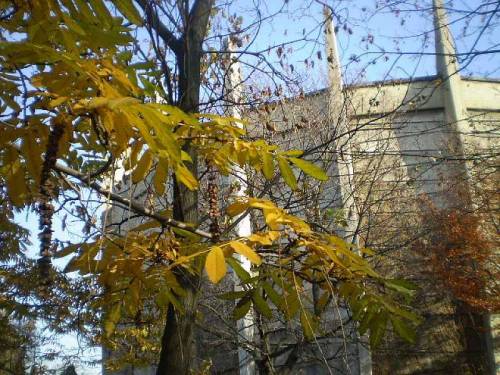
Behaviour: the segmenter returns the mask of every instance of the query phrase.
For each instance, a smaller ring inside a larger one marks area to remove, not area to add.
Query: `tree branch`
[[[113,201],[118,202],[125,205],[138,214],[146,216],[156,220],[163,225],[181,229],[208,239],[212,238],[211,234],[205,231],[192,227],[186,223],[162,216],[145,207],[141,204],[135,201],[127,199],[106,189],[96,182],[90,181],[91,175],[86,175],[74,169],[63,165],[60,162],[56,162],[52,168],[57,171],[75,178],[84,185],[91,188],[102,195],[109,197]],[[21,151],[19,146],[13,145],[16,150]]]
[[[160,20],[157,13],[153,10],[151,5],[148,0],[135,0],[145,12],[147,22],[149,26],[155,30],[165,43],[176,55],[182,52],[182,43]]]
[[[137,213],[154,219],[163,225],[178,228],[198,235],[205,238],[209,239],[213,238],[211,234],[202,230],[194,228],[185,223],[157,214],[135,201],[127,199],[102,187],[102,186],[95,182],[90,181],[87,175],[85,175],[71,168],[65,166],[58,162],[57,161],[53,168],[60,172],[71,176],[75,178],[85,185],[91,188],[101,194],[107,196],[112,200],[123,204],[130,208]]]

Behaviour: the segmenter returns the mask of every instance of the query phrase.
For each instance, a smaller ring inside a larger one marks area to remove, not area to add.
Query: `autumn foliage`
[[[481,311],[498,312],[500,308],[500,291],[498,265],[498,256],[495,251],[498,247],[498,243],[489,235],[485,223],[480,214],[471,212],[464,209],[439,209],[427,202],[424,213],[430,234],[423,248],[424,253],[434,277],[441,283],[444,289],[450,291],[453,297],[465,303],[475,310]]]

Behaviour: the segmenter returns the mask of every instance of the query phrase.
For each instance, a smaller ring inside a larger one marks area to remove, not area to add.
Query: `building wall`
[[[359,235],[363,242],[388,256],[389,261],[374,264],[389,275],[411,279],[421,287],[413,305],[425,319],[418,332],[418,342],[412,346],[394,338],[387,340],[381,348],[373,353],[373,372],[382,374],[451,373],[468,373],[467,350],[460,318],[461,311],[448,291],[442,289],[432,276],[425,254],[420,253],[410,245],[423,235],[422,201],[418,198],[425,195],[435,207],[443,209],[462,206],[464,190],[482,190],[495,185],[500,131],[500,82],[479,80],[462,80],[460,84],[467,113],[463,134],[457,133],[455,124],[447,123],[445,104],[445,89],[441,81],[434,76],[409,82],[399,81],[349,87],[345,91],[344,107],[349,117],[349,147],[329,141],[339,135],[340,124],[330,124],[327,119],[328,93],[323,91],[301,98],[271,104],[258,110],[253,132],[275,142],[285,148],[316,149],[307,157],[325,166],[334,181],[338,176],[335,153],[351,151],[354,164],[354,194],[360,217]],[[327,208],[342,208],[337,187],[333,181],[329,187],[322,186],[316,194],[309,184],[306,189],[309,194],[306,207],[289,207],[307,217],[315,214],[321,218]],[[286,190],[271,197],[285,203],[294,201]],[[338,231],[342,229],[331,223],[327,227]],[[462,145],[464,154],[459,155],[457,145]],[[466,166],[468,177],[463,173]]]

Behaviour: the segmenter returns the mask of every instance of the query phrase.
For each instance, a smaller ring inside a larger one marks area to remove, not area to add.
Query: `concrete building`
[[[271,136],[284,147],[314,150],[308,154],[311,159],[324,165],[331,176],[330,187],[322,186],[319,193],[313,193],[310,185],[303,193],[311,206],[303,215],[334,206],[342,208],[344,237],[361,242],[388,255],[391,262],[379,265],[387,274],[412,280],[420,287],[414,307],[425,318],[418,331],[418,339],[415,346],[389,340],[378,350],[372,353],[372,369],[350,364],[351,373],[407,374],[440,373],[495,373],[493,356],[498,320],[479,314],[470,320],[482,321],[472,329],[467,322],[471,314],[433,279],[425,254],[414,251],[410,246],[423,231],[423,203],[420,198],[425,196],[429,205],[438,210],[465,209],[472,212],[485,206],[481,199],[485,191],[494,192],[498,179],[498,159],[500,127],[500,81],[478,78],[461,78],[457,55],[442,2],[434,1],[434,10],[437,75],[403,80],[374,82],[363,85],[343,86],[333,29],[327,26],[326,32],[330,85],[328,89],[302,97],[268,105],[256,120],[256,124],[268,121],[274,130]],[[483,222],[484,229],[495,234],[495,228]],[[289,209],[300,212],[305,208],[291,205]],[[323,220],[321,225],[338,230]],[[310,373],[329,373],[324,368]],[[294,201],[287,196],[282,203]],[[498,371],[498,347],[495,351]],[[279,201],[280,193],[271,198]]]

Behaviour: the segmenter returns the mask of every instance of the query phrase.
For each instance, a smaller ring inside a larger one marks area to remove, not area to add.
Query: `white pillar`
[[[227,113],[234,118],[241,119],[241,107],[237,105],[241,100],[242,79],[241,78],[241,67],[235,54],[231,52],[228,55],[227,77],[225,87],[227,94],[227,98],[232,104]],[[237,323],[237,328],[239,333],[245,341],[251,342],[255,342],[255,334],[253,310],[251,308],[248,313],[241,319]],[[247,351],[240,347],[238,350],[238,357],[240,365],[240,375],[255,375],[255,363],[253,358]],[[235,192],[236,197],[246,198],[247,182],[247,176],[244,169],[237,165],[233,169],[234,176],[230,181],[230,183],[234,181],[238,186]],[[240,220],[236,226],[236,232],[239,237],[248,237],[251,233],[251,224],[250,215],[247,215]],[[242,266],[249,274],[252,274],[250,261],[246,257],[238,256]],[[234,51],[234,45],[229,37],[226,48],[230,51]],[[235,276],[235,282],[239,281]]]

